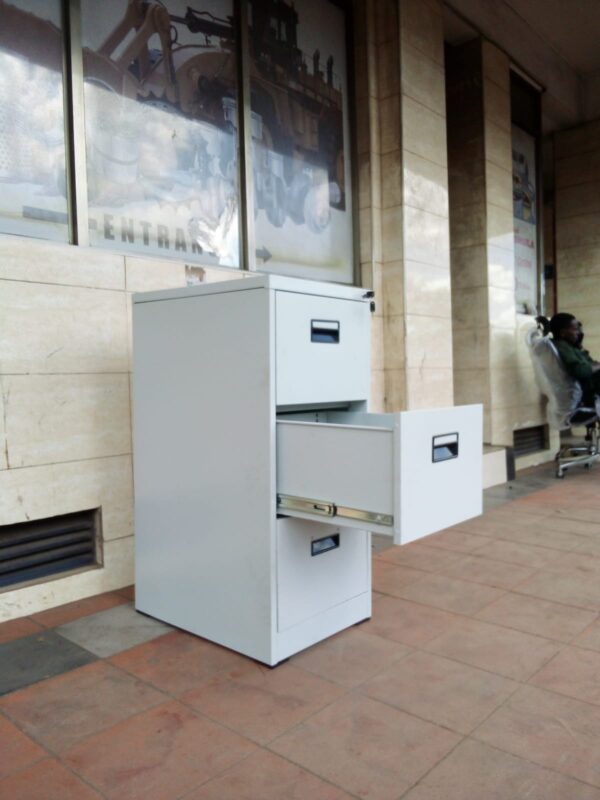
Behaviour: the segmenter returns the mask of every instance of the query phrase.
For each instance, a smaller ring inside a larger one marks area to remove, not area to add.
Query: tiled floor
[[[301,653],[272,671],[236,654],[135,613],[129,588],[0,625],[0,798],[16,800],[312,800],[600,800],[600,469],[572,471],[563,481],[556,481],[549,466],[522,475],[512,485],[487,490],[484,516],[402,548],[389,548],[379,536],[375,542],[373,618]]]

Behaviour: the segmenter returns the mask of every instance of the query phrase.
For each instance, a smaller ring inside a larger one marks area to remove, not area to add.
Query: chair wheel
[[[587,464],[584,464],[584,468],[588,470],[592,467],[591,466],[589,463],[585,463]]]
[[[560,471],[557,471],[556,474],[556,478],[559,479],[564,479],[564,472]]]

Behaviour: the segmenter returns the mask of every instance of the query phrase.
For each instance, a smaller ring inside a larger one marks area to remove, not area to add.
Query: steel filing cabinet
[[[141,611],[271,665],[371,615],[371,532],[388,534],[399,545],[482,513],[482,409],[478,405],[387,414],[369,413],[371,304],[364,289],[280,277],[259,275],[222,283],[134,295],[134,460],[136,559],[136,607]]]

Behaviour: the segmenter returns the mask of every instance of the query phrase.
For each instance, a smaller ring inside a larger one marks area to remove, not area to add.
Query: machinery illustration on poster
[[[251,65],[251,95],[253,146],[255,231],[257,250],[257,269],[314,279],[352,282],[352,224],[344,12],[338,5],[320,0],[305,0],[295,3],[288,0],[251,0],[249,41]]]
[[[537,260],[537,209],[535,139],[519,127],[512,125],[513,178],[513,210],[515,265],[515,297],[518,311],[532,314],[536,314],[537,300],[538,267]]]
[[[142,2],[138,0],[113,0],[102,5],[86,0],[82,4],[90,237],[95,244],[176,256],[208,264],[239,266],[238,105],[232,0],[199,0],[191,7],[182,0]],[[334,4],[315,0],[251,0],[249,22],[252,151],[255,225],[257,269],[269,269],[321,279],[352,281],[352,224],[349,197],[348,121],[346,108],[344,15]]]
[[[0,95],[3,99],[0,110],[0,231],[7,233],[64,241],[68,240],[68,228],[62,64],[62,37],[59,0],[50,0],[44,3],[34,0],[0,0]]]
[[[82,3],[82,21],[90,239],[94,245],[132,249],[165,256],[185,256],[186,260],[239,266],[236,69],[231,0],[201,0],[194,9],[181,0],[172,0],[168,3],[133,0],[111,0],[102,4],[87,0]]]

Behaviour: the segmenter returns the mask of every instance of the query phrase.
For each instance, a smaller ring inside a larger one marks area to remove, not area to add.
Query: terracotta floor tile
[[[405,790],[443,758],[461,740],[458,735],[404,713],[385,704],[358,695],[346,695],[293,730],[285,734],[272,743],[270,748],[316,774],[364,800],[397,800]]]
[[[585,629],[572,643],[580,647],[593,650],[600,651],[600,619],[598,619]]]
[[[66,753],[64,759],[67,764],[111,800],[172,800],[180,797],[233,765],[251,753],[256,748],[251,742],[196,714],[176,701],[171,701],[133,717],[89,738]]]
[[[578,507],[572,506],[568,508],[558,508],[556,514],[561,517],[579,522],[586,522],[597,526],[600,513],[597,507]]]
[[[222,775],[210,781],[199,789],[186,796],[185,800],[351,800],[351,797],[342,790],[322,780],[291,763],[267,751],[260,751]]]
[[[459,529],[450,529],[437,533],[433,534],[421,540],[422,544],[433,547],[438,547],[463,553],[470,553],[478,550],[487,543],[488,537],[470,533]]]
[[[599,756],[600,752],[600,707],[530,686],[521,688],[476,731],[473,736],[495,747],[596,786],[600,786]]]
[[[407,586],[397,594],[402,598],[460,614],[471,615],[493,602],[503,595],[503,591],[498,589],[440,574],[430,574],[424,578]]]
[[[165,696],[135,678],[105,662],[96,662],[6,696],[0,703],[0,708],[28,733],[55,752],[63,752],[84,738],[100,731],[132,715],[163,702]]]
[[[412,654],[387,668],[360,688],[361,693],[407,712],[465,734],[469,733],[514,692],[518,684],[507,679],[433,654],[419,652]]]
[[[358,628],[350,628],[298,654],[291,659],[292,664],[342,686],[351,688],[372,677],[390,664],[411,652],[408,647],[381,637],[369,634]]]
[[[600,594],[599,587],[600,577],[593,575],[580,575],[571,570],[564,573],[549,571],[546,567],[518,586],[518,593],[532,596],[584,609],[600,612]]]
[[[535,525],[522,526],[518,523],[513,526],[506,526],[498,534],[498,538],[508,541],[515,541],[567,552],[575,549],[586,542],[586,537],[581,535],[564,530],[552,530],[544,524],[539,526]]]
[[[215,720],[259,743],[264,744],[284,732],[338,697],[343,692],[339,686],[288,664],[283,664],[272,670],[255,662],[250,662],[228,673],[219,675],[207,681],[197,688],[183,694],[181,700]]]
[[[32,615],[32,619],[46,628],[53,628],[67,623],[125,603],[125,599],[116,592],[109,592],[63,605]]]
[[[521,566],[474,555],[464,557],[460,564],[455,565],[445,570],[445,574],[493,587],[503,589],[512,589],[534,574],[534,570]]]
[[[471,619],[462,618],[460,622],[424,646],[426,650],[520,681],[524,681],[537,671],[559,651],[560,645],[542,638]]]
[[[600,559],[600,535],[596,537],[586,537],[585,543],[581,545],[573,552],[581,554],[585,554],[593,556]]]
[[[0,796],[9,800],[103,800],[100,795],[56,761],[48,759],[31,766],[0,781]]]
[[[596,612],[577,608],[515,593],[507,593],[498,600],[485,608],[476,615],[478,619],[558,641],[569,642],[596,618]]]
[[[405,600],[378,595],[373,597],[373,614],[372,619],[362,625],[361,629],[368,633],[375,634],[411,647],[417,647],[422,646],[443,632],[454,626],[462,617],[444,611]]]
[[[23,733],[5,717],[0,715],[0,779],[29,765],[47,756],[47,752]]]
[[[429,574],[429,573],[422,570],[418,570],[378,559],[374,559],[372,563],[372,575],[373,589],[378,592],[395,596],[405,587],[410,584]]]
[[[580,782],[472,740],[465,740],[441,763],[437,766],[412,790],[401,800],[600,800],[600,791]]]
[[[412,543],[404,546],[394,546],[382,552],[376,559],[408,567],[434,573],[442,568],[460,561],[462,555],[437,547],[431,547],[418,543]]]
[[[561,557],[562,553],[554,549],[521,543],[502,540],[493,540],[477,550],[477,555],[483,557],[511,564],[538,569]]]
[[[37,623],[31,617],[23,617],[14,620],[10,620],[0,624],[0,644],[33,634],[43,629],[43,626]]]
[[[558,559],[545,566],[545,571],[563,574],[580,576],[585,578],[589,577],[600,578],[600,558],[594,556],[587,553],[582,553],[579,547],[577,550],[565,554]]]
[[[600,523],[597,521],[599,517],[597,515],[596,520],[581,520],[571,517],[568,512],[564,512],[560,509],[557,509],[549,516],[545,518],[543,525],[547,530],[558,530],[581,535],[588,537],[591,536],[597,536],[600,532]]]
[[[117,589],[117,593],[123,596],[126,600],[135,601],[135,585],[131,585],[118,590]]]
[[[566,647],[541,670],[530,679],[530,683],[545,689],[549,690],[593,704],[600,705],[600,653],[575,647]]]
[[[179,631],[174,631],[161,637],[118,654],[110,659],[112,663],[165,691],[178,696],[220,672],[230,670],[248,663],[248,659],[232,651],[195,636]]]

